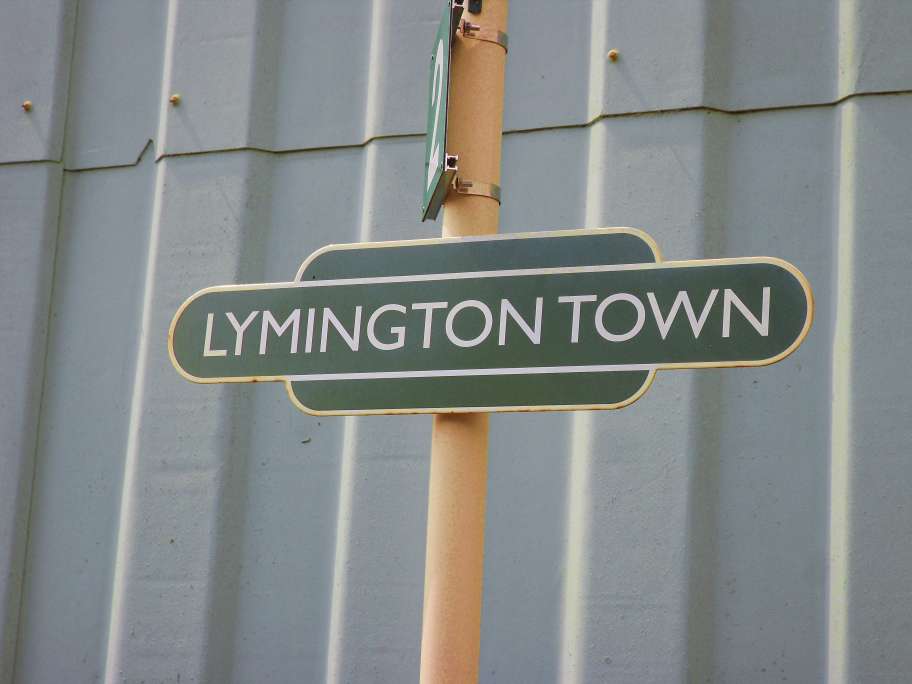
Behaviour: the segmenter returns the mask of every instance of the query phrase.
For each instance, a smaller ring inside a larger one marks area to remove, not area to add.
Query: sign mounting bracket
[[[491,43],[499,45],[508,53],[508,34],[502,31],[483,27],[463,19],[458,25],[463,37]]]
[[[457,194],[483,196],[493,199],[499,204],[501,204],[501,190],[499,185],[491,183],[469,180],[455,177],[452,184],[452,188]]]
[[[452,0],[451,9],[451,19],[450,23],[451,39],[455,38],[456,31],[461,25],[461,21],[463,13],[465,10],[465,0]]]

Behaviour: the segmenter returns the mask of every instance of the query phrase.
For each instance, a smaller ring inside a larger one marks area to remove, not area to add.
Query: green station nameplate
[[[650,236],[632,229],[598,229],[505,236],[329,246],[307,259],[293,282],[211,287],[194,294],[175,315],[168,338],[172,361],[182,375],[196,382],[285,381],[292,401],[304,411],[320,414],[393,413],[618,408],[643,395],[658,369],[768,365],[782,359],[799,346],[811,326],[813,303],[809,283],[795,267],[783,260],[765,257],[664,262]]]

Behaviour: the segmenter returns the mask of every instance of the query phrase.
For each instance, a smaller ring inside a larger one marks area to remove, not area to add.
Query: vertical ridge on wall
[[[63,10],[59,16],[60,23],[56,30],[61,39],[60,48],[57,53],[57,60],[54,71],[54,105],[52,111],[51,127],[49,132],[54,142],[51,159],[59,160],[64,157],[66,124],[71,99],[69,90],[72,77],[75,49],[75,37],[77,29],[79,10],[79,0],[71,0],[63,4]]]
[[[61,170],[45,163],[21,168],[0,168],[0,239],[6,247],[0,254],[0,289],[13,314],[0,325],[0,381],[5,393],[0,399],[0,434],[4,434],[0,462],[0,682],[7,684],[14,681],[23,620],[22,597],[27,580],[26,559],[29,541],[31,512],[38,444],[37,434],[41,424],[41,404],[45,393],[48,334],[61,212],[64,179]],[[40,226],[36,231],[32,222]]]
[[[158,163],[157,209],[153,211],[151,277],[144,299],[143,343],[140,347],[130,425],[130,442],[116,571],[108,676],[205,677],[210,668],[224,667],[210,660],[209,644],[234,643],[232,629],[217,622],[237,611],[233,594],[239,571],[235,554],[243,540],[245,512],[237,508],[241,502],[223,500],[229,491],[242,500],[247,491],[242,481],[250,451],[249,431],[238,422],[249,414],[250,397],[259,387],[193,387],[198,397],[189,408],[169,399],[184,381],[173,372],[166,349],[166,332],[175,310],[190,293],[212,283],[262,278],[263,257],[262,246],[269,218],[268,191],[270,176],[267,157],[257,154],[227,155],[217,167],[198,157],[165,160]],[[191,205],[201,212],[191,228],[176,218]],[[221,601],[224,615],[212,613],[213,600]],[[167,616],[169,630],[160,630],[162,616]]]
[[[351,581],[349,559],[354,505],[352,500],[358,447],[359,417],[346,415],[344,422],[337,500],[335,546],[333,563],[326,661],[326,684],[341,684],[348,680],[344,659],[347,627],[346,618],[348,588]],[[375,185],[377,158],[377,144],[367,145],[363,163],[358,242],[367,242],[373,239],[371,222],[378,189]],[[365,112],[365,131],[374,117],[375,98],[369,86]],[[379,32],[371,31],[371,55],[379,39]],[[379,2],[374,2],[373,11],[378,11]],[[373,22],[374,29],[380,22]]]
[[[430,422],[426,416],[359,417],[345,420],[345,446],[340,487],[337,529],[346,533],[344,538],[336,537],[333,602],[327,672],[329,680],[354,681],[376,678],[402,682],[414,676],[420,641],[422,567],[427,479],[427,450]],[[407,173],[419,147],[414,140],[397,141],[376,141],[368,145],[364,155],[364,171],[358,235],[362,240],[393,240],[416,236],[417,217],[409,221],[403,219],[405,208],[416,206],[402,188],[413,186]],[[332,334],[329,344],[341,344],[339,338]],[[350,658],[351,653],[364,653],[364,658]]]
[[[163,195],[167,162],[156,164],[153,198],[148,228],[149,234],[144,271],[144,285],[142,289],[140,335],[132,384],[127,423],[127,437],[114,547],[108,624],[106,631],[105,655],[101,679],[108,684],[112,684],[121,677],[126,666],[122,661],[121,649],[123,636],[129,551],[134,532],[132,521],[136,480],[139,420],[141,416],[142,385],[145,379],[149,339],[147,333],[151,318],[152,292],[161,228]],[[169,0],[167,7],[165,37],[159,102],[157,159],[165,153],[167,142],[167,97],[170,87],[174,56],[178,0]]]
[[[6,440],[0,456],[0,681],[6,684],[16,678],[16,665],[23,620],[22,610],[42,402],[45,392],[48,334],[64,183],[62,168],[37,163],[24,168],[12,166],[2,170],[5,181],[0,190],[0,291],[9,322],[0,327],[0,382],[7,396],[0,398],[0,432]],[[0,88],[8,113],[0,117],[0,163],[56,160],[62,158],[78,7],[76,0],[64,0],[24,10],[19,3],[0,7]],[[25,111],[25,101],[33,103],[31,111]]]
[[[143,416],[143,393],[147,375],[149,335],[141,333],[150,329],[154,286],[155,266],[158,255],[162,209],[164,180],[167,167],[167,162],[157,165],[155,187],[150,223],[149,243],[144,268],[144,283],[142,291],[140,335],[137,351],[129,411],[125,457],[114,558],[109,621],[107,632],[107,651],[103,673],[103,681],[112,684],[122,677],[127,667],[122,652],[125,627],[126,596],[130,556],[136,527],[135,518],[136,512],[135,493],[139,484],[137,480],[140,423]]]
[[[585,654],[582,647],[586,642],[584,604],[587,593],[587,578],[586,557],[588,520],[586,512],[589,504],[590,492],[588,485],[592,445],[592,416],[590,412],[579,412],[570,417],[571,437],[569,453],[570,467],[565,493],[566,511],[565,515],[562,601],[559,661],[559,681],[563,684],[580,684],[586,681]]]
[[[287,7],[286,3],[259,3],[256,7],[251,56],[253,79],[249,94],[249,108],[250,114],[246,121],[247,127],[245,136],[249,146],[264,150],[276,149],[277,117],[282,64],[280,59],[283,52],[283,26]]]
[[[852,304],[849,346],[851,357],[837,357],[846,367],[850,418],[846,431],[847,529],[846,656],[845,669],[847,681],[903,681],[912,669],[912,652],[908,647],[912,631],[908,571],[912,564],[912,544],[908,532],[912,524],[909,490],[912,485],[908,447],[912,440],[912,405],[909,401],[910,366],[907,360],[911,331],[909,314],[909,253],[908,228],[912,207],[907,168],[912,155],[912,142],[907,134],[912,102],[908,96],[886,96],[851,102],[855,154],[845,162],[856,165],[849,178],[854,182],[849,229],[853,239],[843,245],[852,249],[849,283]]]
[[[168,152],[169,140],[168,109],[170,105],[168,99],[172,90],[172,76],[174,71],[175,49],[175,44],[177,32],[178,6],[179,0],[169,0],[166,14],[161,79],[161,86],[158,99],[158,113],[156,135],[156,160],[160,160]]]
[[[854,294],[855,222],[856,211],[855,202],[858,185],[856,177],[857,151],[857,106],[849,101],[843,105],[838,113],[837,157],[839,165],[834,191],[837,208],[836,253],[833,276],[834,296],[834,321],[831,374],[829,508],[827,596],[827,684],[847,684],[847,661],[849,653],[848,630],[848,593],[849,587],[848,556],[850,548],[850,472],[852,433],[852,346]]]
[[[586,642],[586,629],[585,602],[588,594],[587,581],[589,570],[587,563],[588,531],[591,496],[589,485],[593,447],[593,420],[591,412],[576,412],[569,417],[570,429],[570,442],[567,457],[570,461],[565,493],[564,550],[564,568],[560,630],[559,673],[561,684],[580,684],[586,680],[586,658],[582,647]],[[601,225],[604,209],[600,189],[602,168],[610,161],[606,159],[607,143],[602,126],[596,126],[588,134],[584,206],[584,226],[597,227]],[[604,26],[594,20],[593,31],[604,31]],[[591,37],[593,47],[599,44],[594,33]],[[590,79],[590,89],[594,85]]]
[[[345,628],[344,619],[348,583],[347,570],[349,562],[349,539],[351,530],[353,475],[358,424],[358,417],[348,416],[344,418],[343,438],[337,500],[335,543],[330,601],[330,619],[328,623],[328,640],[325,671],[325,681],[329,684],[341,684],[344,680],[344,659]]]
[[[693,399],[701,408],[692,425],[692,446],[687,469],[688,476],[686,564],[686,668],[689,681],[714,681],[718,680],[716,644],[719,606],[715,594],[719,576],[719,560],[720,472],[722,455],[720,445],[719,428],[724,419],[712,419],[724,411],[721,378],[714,373],[697,375],[694,379]],[[702,173],[698,181],[699,220],[702,225],[699,252],[702,257],[734,256],[726,247],[726,232],[731,223],[728,211],[732,190],[728,182],[731,175],[730,152],[731,120],[723,115],[708,114],[702,117],[701,126]],[[718,96],[725,84],[713,80],[708,73],[706,87]],[[709,26],[707,36],[715,32]]]
[[[585,680],[609,679],[621,682],[665,682],[686,665],[685,618],[688,478],[687,457],[693,447],[693,425],[683,402],[695,385],[690,373],[662,373],[644,397],[625,410],[591,414],[591,443],[586,484],[589,494],[581,504],[565,501],[565,505],[582,505],[588,529],[584,568],[586,592],[581,605],[583,637],[575,646],[581,660]],[[699,256],[699,220],[701,177],[701,114],[609,119],[597,122],[586,131],[590,141],[586,221],[596,226],[633,226],[647,230],[670,258]]]
[[[55,288],[50,303],[47,362],[49,387],[41,401],[27,555],[21,644],[17,651],[17,679],[24,682],[90,678],[100,671],[108,614],[113,542],[122,476],[127,410],[139,334],[137,304],[141,301],[144,272],[125,258],[97,260],[99,254],[133,254],[139,262],[146,253],[146,230],[124,230],[124,225],[147,225],[156,169],[150,154],[137,166],[124,171],[112,170],[66,174],[54,271]],[[47,657],[48,652],[81,654],[76,663]],[[120,204],[113,198],[131,196],[134,201]]]
[[[857,0],[840,0],[836,12],[835,60],[836,72],[834,76],[835,84],[835,89],[839,97],[844,97],[854,92],[858,85],[858,72],[856,67],[859,57],[858,13],[859,9]]]
[[[363,140],[368,141],[379,134],[379,121],[382,107],[381,92],[382,83],[381,70],[384,62],[383,55],[383,49],[385,45],[385,38],[390,34],[385,30],[389,25],[382,19],[388,14],[386,0],[373,0],[370,10],[371,14],[367,68],[367,79],[363,131]],[[364,202],[369,201],[369,197],[365,193]]]
[[[605,72],[608,48],[607,42],[609,10],[607,2],[593,1],[591,7],[589,38],[588,71],[588,82],[587,91],[588,97],[587,118],[591,122],[600,116],[606,96],[605,89]]]
[[[236,651],[239,637],[237,630],[243,560],[242,556],[248,532],[250,464],[265,455],[267,448],[254,440],[254,432],[250,424],[257,395],[271,386],[241,385],[234,387],[226,417],[226,447],[215,465],[217,471],[213,491],[212,547],[205,568],[207,597],[206,626],[203,644],[205,674],[203,680],[215,682],[234,681],[235,658],[224,658],[222,654]],[[239,260],[233,282],[266,282],[265,258],[272,222],[271,190],[273,186],[274,156],[259,152],[251,152],[244,155],[242,207],[237,225]]]
[[[727,0],[705,0],[701,3],[703,12],[702,38],[702,77],[700,101],[706,106],[726,109],[729,101],[729,88],[731,79],[732,53],[728,28],[732,21],[732,3]]]

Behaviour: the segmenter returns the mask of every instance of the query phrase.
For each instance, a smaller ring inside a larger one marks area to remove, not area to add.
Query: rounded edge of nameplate
[[[193,302],[207,294],[217,289],[218,285],[199,290],[191,295],[182,303],[173,316],[168,331],[168,352],[171,363],[177,372],[185,379],[195,383],[208,384],[212,382],[205,378],[201,378],[188,373],[180,364],[177,359],[174,349],[174,337],[177,326],[181,317],[186,310]]]
[[[607,227],[562,229],[551,231],[530,231],[463,237],[423,238],[403,240],[359,242],[351,243],[338,243],[326,245],[312,252],[302,263],[293,280],[300,283],[308,267],[320,256],[328,252],[345,250],[366,249],[376,249],[441,244],[450,244],[456,242],[488,242],[523,239],[560,238],[587,235],[596,235],[627,234],[638,238],[648,245],[658,263],[663,261],[661,250],[655,239],[643,229],[623,226],[619,227]]]
[[[179,363],[174,352],[174,334],[181,316],[192,303],[208,294],[232,291],[250,291],[264,289],[272,289],[298,286],[295,282],[272,282],[270,283],[242,284],[212,286],[199,290],[185,300],[173,316],[168,332],[168,351],[171,362],[177,372],[187,380],[199,384],[236,383],[252,383],[286,381],[286,376],[228,376],[198,377],[187,372]]]
[[[804,341],[809,333],[813,323],[815,311],[815,302],[812,288],[808,279],[794,264],[778,257],[755,256],[743,257],[672,261],[664,262],[656,266],[663,268],[680,268],[748,264],[755,263],[772,265],[781,268],[794,277],[801,287],[805,296],[806,309],[804,322],[801,329],[793,342],[783,351],[773,356],[761,359],[715,362],[686,362],[670,364],[657,363],[656,370],[677,370],[719,368],[742,368],[761,367],[774,364],[793,354]]]
[[[620,402],[605,404],[528,405],[452,407],[415,407],[395,409],[347,409],[321,410],[309,408],[295,394],[293,381],[285,380],[286,391],[292,404],[299,410],[309,415],[317,416],[404,415],[480,413],[523,413],[600,410],[614,410],[626,407],[637,401],[650,389],[657,373],[657,369],[650,369],[638,390]]]

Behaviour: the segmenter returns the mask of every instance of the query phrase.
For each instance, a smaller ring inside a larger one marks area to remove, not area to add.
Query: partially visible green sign
[[[172,360],[182,375],[196,382],[285,381],[294,404],[312,413],[371,413],[614,408],[631,403],[645,391],[658,369],[764,365],[783,359],[801,343],[810,328],[813,309],[811,290],[804,276],[790,263],[767,257],[662,262],[654,242],[643,233],[629,229],[603,229],[482,238],[450,239],[330,247],[310,257],[293,282],[208,288],[191,297],[173,319],[169,340]]]
[[[447,137],[447,119],[450,77],[450,60],[454,35],[463,11],[464,0],[446,0],[444,10],[435,39],[431,55],[426,137],[424,188],[422,206],[422,220],[436,218],[455,171],[455,158],[447,155],[446,143]]]

